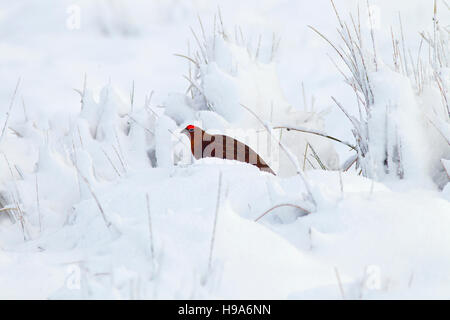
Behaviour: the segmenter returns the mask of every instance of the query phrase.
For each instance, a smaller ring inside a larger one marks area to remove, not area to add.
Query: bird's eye
[[[192,128],[188,129],[189,132],[193,132],[194,130],[195,129]]]

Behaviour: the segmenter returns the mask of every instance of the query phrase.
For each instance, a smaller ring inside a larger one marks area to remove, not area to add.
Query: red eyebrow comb
[[[192,125],[189,125],[186,127],[188,130],[193,129],[196,127]]]

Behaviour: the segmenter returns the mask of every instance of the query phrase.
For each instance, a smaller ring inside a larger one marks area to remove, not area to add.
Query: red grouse
[[[214,157],[224,159],[235,160],[248,163],[256,166],[262,171],[268,172],[275,175],[275,174],[271,169],[257,153],[248,146],[241,142],[233,138],[223,135],[210,135],[200,128],[189,124],[185,129],[180,131],[189,137],[191,144],[191,151],[194,157],[197,159],[208,157]]]

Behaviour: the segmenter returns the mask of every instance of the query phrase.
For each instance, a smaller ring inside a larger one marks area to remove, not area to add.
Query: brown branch
[[[280,126],[276,126],[272,128],[275,129],[285,129],[289,131],[291,130],[296,131],[312,134],[324,137],[335,141],[343,144],[349,147],[354,150],[356,150],[356,147],[347,142],[318,131],[311,130],[304,128],[296,127]]]

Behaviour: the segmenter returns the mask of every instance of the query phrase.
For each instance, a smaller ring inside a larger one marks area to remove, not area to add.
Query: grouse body
[[[253,149],[241,142],[235,139],[225,135],[213,135],[207,134],[203,129],[189,124],[182,132],[189,137],[191,145],[191,151],[194,157],[197,159],[208,157],[214,157],[224,159],[235,160],[248,163],[256,166],[262,171],[268,172],[275,175],[271,168],[267,164]]]

